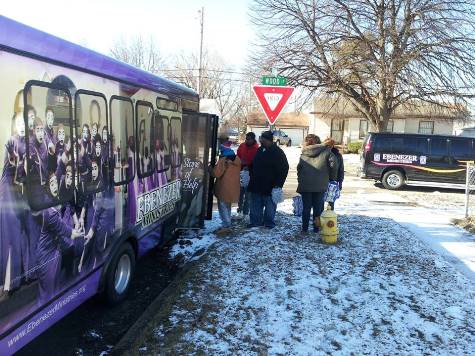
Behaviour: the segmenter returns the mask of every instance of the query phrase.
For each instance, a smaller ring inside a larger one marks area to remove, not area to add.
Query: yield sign
[[[255,94],[270,124],[273,125],[276,121],[278,117],[294,90],[294,87],[284,86],[276,86],[254,85],[253,88]]]

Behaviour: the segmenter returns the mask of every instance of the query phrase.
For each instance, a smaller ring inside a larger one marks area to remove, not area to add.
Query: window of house
[[[107,140],[103,141],[102,132],[108,128],[108,117],[106,97],[102,94],[85,90],[78,90],[75,95],[75,133],[77,140],[75,147],[76,151],[76,165],[78,173],[78,182],[80,191],[87,193],[92,193],[104,190],[109,178],[108,168],[109,158],[109,146]]]
[[[134,117],[134,113],[132,101],[128,98],[123,97],[113,96],[110,102],[111,132],[111,142],[113,155],[114,185],[120,185],[128,183],[133,180],[135,173],[135,148]]]
[[[6,145],[9,162],[14,162],[15,172],[13,179],[13,184],[21,187],[25,185],[29,204],[33,210],[41,210],[73,200],[75,187],[74,176],[76,172],[72,150],[66,150],[73,134],[72,100],[68,90],[45,82],[33,81],[27,83],[24,90],[24,100],[25,108],[23,113],[16,113],[14,121],[14,133]],[[66,121],[58,124],[55,120],[55,114],[67,107]],[[57,159],[64,155],[63,159]]]
[[[388,120],[387,127],[386,131],[389,132],[394,132],[394,120]]]
[[[359,129],[359,137],[360,139],[364,139],[366,136],[368,132],[368,120],[360,120]]]
[[[419,126],[418,133],[421,134],[433,134],[434,130],[434,122],[432,121],[421,121],[419,122]]]
[[[153,122],[152,118],[154,113],[153,105],[151,103],[143,101],[139,101],[136,105],[137,134],[138,154],[138,174],[139,178],[147,177],[153,174],[155,169],[153,155],[155,149],[154,145],[153,132],[152,126]]]
[[[335,141],[337,143],[342,143],[343,141],[344,127],[344,122],[346,122],[342,119],[332,119],[331,124],[331,136]]]

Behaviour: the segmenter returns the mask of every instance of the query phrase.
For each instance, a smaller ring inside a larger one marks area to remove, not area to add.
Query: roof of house
[[[422,118],[445,119],[450,119],[459,120],[464,118],[463,111],[460,110],[437,106],[437,105],[424,102],[415,102],[411,104],[402,105],[396,108],[395,112],[392,117],[393,119],[402,118]],[[317,97],[314,102],[314,114],[321,116],[332,118],[355,118],[362,117],[362,114],[357,111],[348,99],[344,98]],[[468,113],[467,108],[464,113]]]
[[[276,123],[276,126],[281,127],[298,127],[305,128],[309,127],[310,117],[308,114],[302,113],[291,112],[287,113],[282,113],[279,117]],[[253,112],[248,115],[247,124],[249,126],[269,126],[268,122],[264,114],[259,112]]]

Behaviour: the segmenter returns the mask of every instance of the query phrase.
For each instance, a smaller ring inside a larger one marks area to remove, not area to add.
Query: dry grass
[[[474,233],[475,235],[475,216],[469,216],[469,217],[462,219],[453,219],[452,222],[453,224],[463,228],[464,229],[471,233]]]

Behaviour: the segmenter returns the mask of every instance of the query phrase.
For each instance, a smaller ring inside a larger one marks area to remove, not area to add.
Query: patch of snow
[[[341,234],[339,244],[332,246],[321,244],[315,236],[299,236],[300,218],[293,216],[291,199],[279,204],[277,217],[278,225],[274,230],[240,228],[232,237],[220,240],[209,250],[206,263],[200,264],[195,279],[187,282],[187,291],[178,298],[165,330],[161,324],[155,331],[160,346],[165,345],[168,333],[177,340],[172,343],[175,353],[242,354],[394,354],[475,354],[475,291],[472,283],[443,258],[430,249],[407,229],[388,216],[376,216],[384,211],[391,216],[405,215],[402,207],[385,204],[366,209],[369,200],[362,198],[337,201]]]

